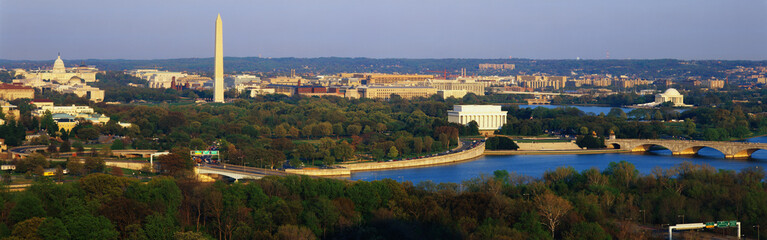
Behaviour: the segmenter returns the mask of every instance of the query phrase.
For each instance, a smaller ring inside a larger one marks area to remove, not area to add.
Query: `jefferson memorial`
[[[644,107],[653,107],[661,104],[667,102],[671,102],[674,107],[693,107],[690,105],[684,104],[683,100],[684,96],[680,94],[677,90],[673,88],[668,88],[665,92],[661,93],[655,95],[655,101],[650,103],[640,104],[637,106]]]

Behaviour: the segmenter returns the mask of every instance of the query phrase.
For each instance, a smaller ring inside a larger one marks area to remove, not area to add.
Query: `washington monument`
[[[215,64],[214,75],[214,102],[224,103],[224,87],[223,64],[223,53],[222,30],[222,23],[221,18],[219,13],[216,20],[215,33],[215,53],[214,60]]]

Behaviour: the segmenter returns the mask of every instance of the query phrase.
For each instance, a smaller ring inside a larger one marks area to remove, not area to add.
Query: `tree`
[[[290,225],[281,225],[278,229],[276,234],[279,240],[312,240],[317,238],[312,231],[306,227],[302,226]]]
[[[359,135],[362,129],[361,125],[353,124],[348,126],[347,127],[347,134],[352,135],[352,136]]]
[[[572,208],[572,206],[569,201],[553,194],[549,192],[545,193],[537,197],[536,206],[539,213],[546,221],[544,224],[548,227],[552,234],[552,238],[556,239],[554,233],[555,235],[555,230],[560,221]]]
[[[495,136],[497,137],[491,137],[487,139],[486,144],[486,148],[489,150],[517,150],[519,147],[514,141],[509,138],[505,137]]]
[[[62,215],[62,219],[72,239],[77,240],[102,239],[116,239],[119,235],[110,221],[103,216],[96,217],[89,212],[86,208],[83,200],[76,198],[70,198],[65,201],[66,208]]]
[[[347,160],[354,156],[354,149],[351,145],[344,141],[340,144],[337,144],[335,149],[333,151],[336,158],[341,160],[342,162]]]
[[[335,164],[336,158],[332,156],[325,156],[323,160],[323,163],[328,166],[331,166]]]
[[[33,217],[45,217],[46,213],[42,206],[42,201],[38,198],[30,193],[23,193],[18,196],[16,200],[16,204],[11,210],[9,214],[8,219],[12,223],[17,223]]]
[[[638,177],[639,173],[633,164],[625,161],[621,161],[617,163],[611,162],[605,170],[605,174],[609,176],[619,183],[623,185],[628,188],[630,184],[634,182],[637,177]]]
[[[192,169],[193,165],[191,159],[186,159],[176,153],[168,153],[170,154],[163,155],[157,158],[158,168],[159,166],[159,172],[172,176],[177,176],[186,172],[187,171]]]
[[[16,172],[22,172],[32,171],[38,168],[45,168],[49,167],[50,163],[44,156],[38,153],[34,153],[25,158],[16,160],[14,164],[16,168]]]
[[[86,157],[85,160],[83,167],[86,172],[89,173],[102,172],[106,169],[106,164],[104,160],[98,157]]]
[[[577,145],[582,148],[593,149],[603,148],[605,147],[604,143],[604,139],[605,138],[592,136],[591,134],[587,134],[587,135],[577,137],[576,142]]]
[[[416,154],[420,154],[423,151],[424,145],[423,139],[420,137],[416,137],[414,138],[413,139],[413,149]]]
[[[69,174],[71,174],[77,176],[83,174],[84,170],[84,166],[80,159],[76,157],[70,157],[67,159],[66,166],[67,167]]]
[[[579,222],[572,226],[569,231],[565,233],[563,239],[570,240],[592,240],[590,239],[599,240],[611,240],[610,235],[605,232],[600,225],[596,223],[584,222]]]
[[[97,130],[92,127],[88,127],[84,128],[80,128],[78,131],[77,129],[77,137],[81,139],[86,141],[91,140],[97,139],[99,134]]]
[[[38,231],[39,227],[44,220],[44,218],[38,217],[34,217],[18,223],[17,223],[12,231],[12,235],[21,239],[33,240],[42,239],[40,235],[38,235]]]
[[[478,123],[475,121],[473,120],[467,124],[467,131],[466,135],[472,136],[473,135],[479,135],[479,130]]]
[[[579,128],[579,131],[580,135],[587,135],[589,134],[588,127],[584,126],[583,126]]]
[[[611,108],[607,115],[609,117],[617,118],[626,119],[627,117],[626,113],[620,108]]]
[[[56,181],[60,181],[59,182],[63,181],[64,174],[63,167],[62,169],[61,165],[57,165],[55,170],[54,174]]]
[[[42,222],[38,228],[37,233],[42,238],[47,240],[70,239],[70,235],[64,224],[60,219],[52,217],[48,217]]]
[[[188,232],[178,232],[174,233],[173,238],[173,239],[178,240],[205,240],[209,239],[205,237],[202,233],[198,232],[186,231]]]
[[[120,139],[115,139],[110,147],[111,150],[121,150],[125,149],[125,146],[124,142]]]
[[[145,231],[149,239],[170,240],[174,239],[174,234],[177,230],[177,228],[170,216],[165,216],[161,214],[155,214],[150,215],[146,218]]]
[[[432,152],[432,147],[434,143],[434,139],[433,138],[429,136],[425,136],[423,141],[426,152]]]
[[[84,191],[86,200],[93,201],[97,201],[100,203],[106,203],[122,196],[127,186],[133,181],[128,179],[102,173],[94,173],[81,178],[79,181],[80,188]]]
[[[41,129],[45,129],[48,133],[49,135],[53,136],[56,131],[58,131],[58,126],[54,120],[53,121],[52,115],[50,111],[46,110],[42,117],[41,116],[40,125]]]
[[[689,136],[691,136],[696,133],[696,126],[695,122],[691,119],[690,118],[686,118],[685,120],[684,118],[685,133]]]
[[[390,158],[396,158],[399,154],[399,153],[396,147],[394,146],[392,146],[389,150],[387,156]]]
[[[78,141],[74,141],[74,144],[73,142],[72,147],[76,150],[78,154],[83,152],[84,151],[84,147],[82,142]]]
[[[439,140],[442,145],[444,148],[445,149],[449,149],[449,146],[450,140],[447,134],[443,133],[442,133],[440,134],[439,135]]]
[[[66,140],[62,142],[59,148],[59,152],[71,152],[71,148],[70,143],[68,140]]]
[[[318,126],[320,130],[320,134],[323,136],[329,136],[333,134],[333,127],[331,123],[327,122],[323,122],[316,125]]]
[[[267,152],[267,159],[271,169],[274,169],[275,166],[282,166],[282,164],[286,161],[286,157],[284,153],[280,151],[273,149],[268,149]]]

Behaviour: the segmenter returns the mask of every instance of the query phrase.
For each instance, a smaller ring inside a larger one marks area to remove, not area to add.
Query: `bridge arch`
[[[644,152],[651,151],[649,150],[653,147],[660,147],[671,150],[672,149],[668,147],[661,144],[653,143],[648,143],[644,144],[640,144],[635,146],[632,146],[630,150],[633,152]]]
[[[698,155],[700,150],[708,148],[709,149],[711,149],[715,150],[723,155],[727,155],[726,151],[714,146],[706,145],[705,146],[701,145],[702,146],[692,146],[684,148],[679,149],[672,154],[675,155]]]
[[[735,154],[730,155],[726,155],[726,158],[751,158],[752,154],[757,151],[760,150],[767,150],[767,149],[763,148],[745,148],[747,149],[742,149],[739,151],[733,153]]]

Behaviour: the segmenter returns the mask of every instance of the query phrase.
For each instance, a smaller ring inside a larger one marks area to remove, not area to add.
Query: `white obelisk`
[[[214,60],[215,64],[214,75],[214,102],[224,103],[224,86],[223,63],[223,52],[222,29],[222,23],[221,18],[219,13],[216,20],[215,33],[215,53]]]

